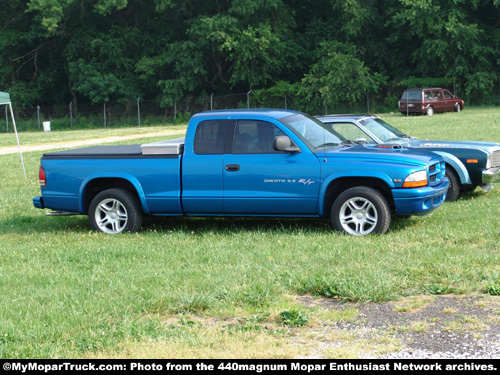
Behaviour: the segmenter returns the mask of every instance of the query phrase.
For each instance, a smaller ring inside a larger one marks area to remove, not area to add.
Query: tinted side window
[[[197,154],[224,154],[224,144],[229,120],[207,120],[209,121],[204,121],[198,124],[195,135],[194,144],[194,152]]]
[[[236,126],[235,131],[234,138],[233,153],[239,154],[258,153],[272,153],[279,152],[273,149],[274,138],[279,135],[284,135],[284,133],[278,128],[272,124],[264,121],[248,120],[239,120]]]
[[[441,91],[434,91],[432,92],[435,99],[442,99],[442,96]]]

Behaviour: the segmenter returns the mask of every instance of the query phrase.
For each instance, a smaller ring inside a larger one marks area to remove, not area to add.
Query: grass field
[[[405,296],[456,293],[500,293],[500,186],[487,193],[478,189],[454,202],[445,204],[429,216],[394,220],[386,235],[355,238],[333,232],[327,220],[271,219],[148,219],[139,233],[110,236],[91,231],[86,217],[47,217],[32,205],[32,197],[39,194],[38,169],[41,152],[24,152],[28,181],[24,180],[18,154],[0,155],[1,176],[0,187],[0,358],[128,357],[199,358],[292,358],[304,353],[290,342],[301,332],[301,325],[314,325],[323,320],[354,319],[355,308],[339,315],[300,305],[295,296],[308,294],[356,302],[378,302],[398,299]],[[500,142],[500,108],[466,108],[464,112],[435,115],[431,117],[387,114],[382,117],[406,133],[423,138],[490,140]],[[151,131],[152,127],[111,130],[39,133],[20,133],[22,146],[58,141],[84,139]],[[15,136],[11,134],[0,134],[0,147],[15,145]],[[139,139],[126,143],[141,143]]]

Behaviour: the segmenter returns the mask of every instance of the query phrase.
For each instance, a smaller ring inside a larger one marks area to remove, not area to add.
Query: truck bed
[[[137,144],[132,145],[112,146],[94,146],[76,149],[67,150],[48,153],[43,154],[44,158],[76,158],[99,157],[120,156],[125,157],[142,155],[141,145]]]
[[[170,140],[143,144],[100,146],[94,146],[81,148],[48,153],[43,154],[43,159],[52,158],[57,159],[61,158],[68,159],[90,159],[107,158],[138,158],[143,157],[147,158],[156,157],[176,157],[184,152],[184,138]]]

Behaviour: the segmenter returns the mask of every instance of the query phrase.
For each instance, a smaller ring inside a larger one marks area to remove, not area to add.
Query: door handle
[[[231,172],[235,171],[239,171],[240,169],[240,165],[236,164],[229,164],[225,166],[226,171]]]

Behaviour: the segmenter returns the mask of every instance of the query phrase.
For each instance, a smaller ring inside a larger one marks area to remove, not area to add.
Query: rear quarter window
[[[196,154],[223,154],[227,129],[229,121],[227,120],[207,120],[199,123],[196,130],[193,148]]]

